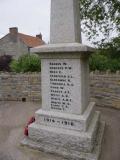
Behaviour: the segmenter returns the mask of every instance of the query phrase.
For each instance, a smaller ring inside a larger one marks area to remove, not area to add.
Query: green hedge
[[[23,72],[23,73],[28,72],[40,72],[41,70],[41,62],[39,56],[35,55],[30,55],[26,54],[21,56],[17,59],[19,60],[13,60],[10,65],[11,71],[18,73]]]
[[[113,72],[118,71],[116,70],[120,70],[120,58],[115,59],[109,58],[107,56],[100,54],[95,54],[91,55],[89,62],[90,66],[90,70],[92,71],[97,70],[103,71],[110,70]]]
[[[23,72],[23,73],[28,72],[40,72],[41,70],[41,62],[39,56],[35,55],[31,55],[25,54],[27,55],[22,55],[22,56],[17,59],[19,60],[14,60],[10,63],[10,67],[11,71],[18,73]],[[107,56],[103,54],[97,53],[96,54],[92,54],[89,61],[90,69],[91,71],[98,70],[102,71],[111,70],[112,72],[116,72],[114,71],[120,70],[120,58],[110,58]]]

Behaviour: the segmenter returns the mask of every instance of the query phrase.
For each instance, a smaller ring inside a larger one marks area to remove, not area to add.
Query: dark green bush
[[[20,73],[21,72],[25,73],[26,72],[40,72],[41,70],[41,62],[39,56],[35,55],[30,55],[26,54],[21,56],[17,59],[19,60],[13,60],[10,65],[11,70],[14,72]]]
[[[10,55],[2,55],[4,56],[0,56],[0,71],[5,71],[9,72],[10,70],[9,64],[10,64],[12,60],[12,56]]]
[[[113,72],[118,71],[116,70],[120,70],[120,59],[110,59],[109,62],[109,69]]]
[[[116,70],[120,70],[120,59],[119,59],[108,58],[107,56],[100,54],[94,54],[92,55],[91,56],[89,61],[90,69],[91,71],[98,70],[102,71],[111,70],[113,72],[118,71]]]
[[[103,55],[98,54],[94,54],[92,55],[91,56],[89,62],[90,66],[90,70],[97,70],[104,71],[108,69],[109,68],[108,63],[108,58]]]
[[[97,50],[96,54],[93,54],[90,58],[90,69],[93,70],[101,70],[99,71],[112,70],[110,71],[114,72],[118,70],[120,70],[120,36],[118,35],[119,36],[114,38],[109,42],[101,44]]]

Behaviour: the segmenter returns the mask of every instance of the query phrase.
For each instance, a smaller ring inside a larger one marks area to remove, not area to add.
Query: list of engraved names
[[[72,96],[71,91],[73,86],[74,88],[73,77],[74,79],[72,72],[73,72],[73,68],[71,64],[66,61],[67,62],[58,62],[52,61],[54,62],[49,62],[49,70],[50,86],[50,93],[51,105],[51,109],[63,111],[65,111],[71,107],[72,103]]]

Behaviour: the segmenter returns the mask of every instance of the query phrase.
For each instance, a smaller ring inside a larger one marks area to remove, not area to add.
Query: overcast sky
[[[35,35],[40,33],[41,32],[43,36],[43,39],[47,42],[49,41],[49,37],[50,31],[49,32],[50,20],[50,0],[0,0],[0,38],[7,34],[9,31],[7,30],[11,27],[18,27],[19,32],[35,36]],[[84,36],[83,43],[84,43],[90,44],[85,40],[85,37]]]

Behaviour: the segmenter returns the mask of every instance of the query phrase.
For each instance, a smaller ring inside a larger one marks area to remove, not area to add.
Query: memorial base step
[[[43,141],[40,142],[38,139],[38,141],[30,138],[28,137],[29,138],[24,138],[22,142],[21,143],[22,146],[26,146],[31,148],[34,149],[46,152],[46,154],[48,153],[57,154],[58,156],[62,156],[62,158],[60,159],[65,160],[67,159],[72,160],[98,160],[100,155],[102,142],[103,138],[104,131],[105,127],[105,123],[100,121],[99,126],[96,136],[97,134],[96,139],[94,143],[94,147],[92,151],[90,152],[79,151],[79,148],[75,148],[70,150],[68,145],[68,149],[67,150],[63,147],[59,149],[59,145],[56,149],[53,147],[48,147],[48,145],[43,143]],[[52,135],[48,135],[49,138]],[[54,144],[54,141],[53,142]],[[66,159],[63,159],[64,158]]]
[[[48,151],[51,147],[54,150],[63,150],[67,152],[67,150],[72,151],[78,151],[91,152],[93,148],[96,137],[96,133],[99,125],[99,121],[100,113],[96,111],[86,132],[82,132],[74,130],[72,130],[61,128],[54,127],[41,125],[34,123],[30,125],[28,129],[29,137],[31,139],[36,141],[40,143],[41,146],[47,146],[44,148],[48,147]]]
[[[86,110],[82,115],[72,114],[58,112],[52,111],[48,111],[41,109],[37,111],[36,110],[35,116],[35,120],[36,122],[34,123],[46,126],[56,127],[59,128],[64,128],[73,130],[77,130],[82,132],[83,131],[84,133],[87,129],[94,114],[94,110],[93,109],[95,105],[95,102],[90,102]]]

